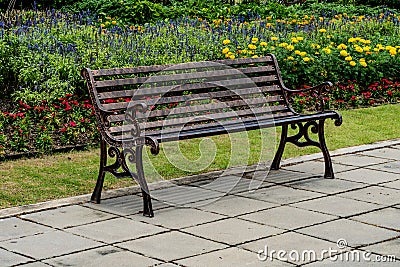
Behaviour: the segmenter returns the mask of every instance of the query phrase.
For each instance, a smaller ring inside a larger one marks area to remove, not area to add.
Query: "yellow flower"
[[[103,24],[99,25],[103,28],[105,27],[105,24]]]
[[[244,53],[247,53],[247,50],[245,49],[240,52]]]
[[[110,24],[110,22],[106,21],[105,26],[111,25]]]
[[[253,44],[257,43],[259,39],[257,38],[252,38],[252,42]]]
[[[254,56],[251,57],[253,58],[258,58],[258,55],[254,55]]]
[[[277,41],[278,39],[278,38],[274,36],[272,37],[271,38],[272,41]]]
[[[107,16],[109,17],[106,17],[107,20],[111,20],[111,17]]]
[[[295,38],[299,41],[305,40],[304,39],[304,37],[303,37],[300,36]]]
[[[360,53],[364,52],[364,49],[362,47],[358,46],[356,47],[356,51]]]
[[[395,56],[397,53],[396,48],[392,48],[394,49],[390,49],[389,52],[391,56]]]
[[[364,53],[365,52],[370,51],[371,47],[370,46],[366,46],[364,47],[363,48]]]
[[[301,53],[299,50],[295,50],[295,54],[298,55],[302,54]]]
[[[323,48],[322,51],[323,51],[327,54],[331,54],[331,49],[329,48]]]
[[[298,43],[299,41],[298,42],[297,38],[293,38],[291,39],[292,43]]]
[[[294,57],[290,56],[286,59],[290,60],[294,60]]]
[[[116,25],[117,22],[115,21],[110,22],[114,25]]]
[[[354,61],[350,61],[350,63],[349,64],[354,67],[355,65],[356,67],[356,62]]]
[[[223,44],[226,45],[231,43],[231,41],[227,39],[225,39],[224,41],[223,39]]]
[[[367,63],[364,61],[360,61],[360,65],[364,67],[367,67]]]
[[[235,59],[235,54],[234,56],[233,54],[228,57],[231,59]]]
[[[254,50],[257,48],[254,44],[249,44],[248,47],[249,49]]]
[[[352,57],[350,56],[348,56],[344,59],[347,61],[352,61]]]
[[[348,56],[348,54],[346,50],[341,50],[340,53],[341,56],[346,57]]]
[[[229,52],[229,48],[224,48],[222,51],[223,54],[227,54]]]
[[[285,43],[281,43],[277,45],[280,47],[284,47],[288,46],[288,44],[284,42]]]
[[[345,44],[341,44],[337,46],[337,50],[338,49],[344,50],[348,48],[347,47]]]
[[[267,43],[265,42],[260,42],[260,46],[267,46]]]
[[[308,62],[311,60],[309,57],[305,57],[304,56],[303,61]]]
[[[304,57],[307,53],[306,52],[302,52],[301,51],[300,56]]]
[[[350,43],[358,41],[355,39],[357,38],[349,38],[348,41]]]
[[[290,45],[286,46],[286,49],[290,51],[293,51],[294,50],[294,46],[293,45]]]
[[[326,29],[320,29],[319,32],[321,33],[325,33],[326,31]]]

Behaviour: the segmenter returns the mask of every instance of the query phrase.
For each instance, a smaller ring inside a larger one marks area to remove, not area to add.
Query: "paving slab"
[[[256,253],[241,249],[236,247],[216,251],[185,259],[177,261],[177,263],[190,267],[217,266],[221,267],[242,266],[261,266],[263,262],[259,260]],[[273,261],[271,265],[270,264],[267,266],[293,266],[293,265],[286,263],[278,261]]]
[[[225,176],[219,177],[215,179],[206,180],[193,183],[190,184],[193,186],[197,186],[201,188],[209,190],[218,191],[226,194],[235,193],[245,192],[253,190],[258,188],[267,187],[274,184],[263,181],[247,179],[242,177],[236,176],[230,175],[232,176]]]
[[[136,195],[130,195],[118,197],[102,200],[100,204],[88,203],[82,205],[88,207],[92,209],[103,211],[112,214],[122,216],[126,216],[135,214],[139,214],[143,209],[143,197]],[[152,205],[154,210],[165,208],[170,206],[165,203],[152,199]]]
[[[21,218],[25,218],[38,223],[57,228],[61,229],[94,222],[98,221],[105,220],[115,217],[114,215],[91,209],[77,205],[71,205],[73,206],[68,206],[34,213],[26,215],[22,215]]]
[[[54,229],[47,227],[15,217],[10,217],[12,218],[0,219],[0,241],[17,238],[21,237],[34,235],[51,231]]]
[[[234,218],[230,218],[218,221],[210,223],[184,229],[183,231],[199,236],[203,237],[219,242],[231,245],[235,245],[260,238],[264,237],[278,234],[283,232],[284,230],[269,226],[247,221]]]
[[[353,181],[363,183],[371,184],[375,184],[387,182],[399,179],[399,174],[384,172],[376,170],[368,169],[362,168],[364,169],[359,169],[343,172],[336,175],[337,178]]]
[[[132,220],[139,221],[143,221],[147,223],[164,227],[171,229],[180,229],[210,222],[226,218],[225,216],[220,215],[196,209],[190,208],[184,208],[172,207],[174,208],[169,208],[158,211],[155,217],[151,218],[145,217],[141,214],[129,216]]]
[[[391,161],[393,162],[389,162],[381,164],[370,166],[367,167],[367,169],[372,169],[387,172],[395,173],[399,174],[400,172],[400,161]]]
[[[108,246],[100,248],[94,249],[68,255],[51,259],[43,261],[53,266],[66,267],[64,266],[75,267],[73,266],[79,267],[83,266],[87,267],[110,266],[126,267],[137,266],[151,266],[161,262],[135,253],[111,246]]]
[[[208,202],[203,205],[199,204],[198,208],[207,211],[227,216],[237,216],[243,214],[249,213],[253,213],[257,211],[278,206],[279,204],[262,201],[244,197],[237,196],[233,196],[229,195],[230,196],[225,196],[215,201],[210,203]]]
[[[390,208],[387,208],[375,211],[352,217],[350,219],[374,225],[380,226],[399,231],[400,233],[400,209]]]
[[[345,217],[362,213],[378,209],[383,207],[382,205],[370,203],[362,201],[345,198],[334,196],[329,196],[327,197],[321,198],[313,200],[305,201],[304,202],[291,204],[290,206],[292,206],[314,211],[321,212],[327,214],[338,216]]]
[[[115,218],[109,220],[88,224],[67,229],[66,231],[83,237],[89,238],[96,241],[103,242],[108,244],[112,244],[116,242],[121,242],[166,231],[166,229],[161,227],[125,218]]]
[[[2,247],[10,251],[16,252],[33,258],[39,260],[62,255],[104,245],[101,243],[97,242],[65,232],[54,230],[56,231],[20,238],[7,241],[1,243]]]
[[[399,263],[400,259],[400,236],[395,239],[377,244],[364,247],[363,246],[363,250],[366,250],[377,253],[381,255],[389,256],[390,255],[394,255]]]
[[[32,261],[33,261],[31,258],[25,257],[9,251],[0,248],[0,266],[12,266],[25,263]]]
[[[138,252],[143,255],[166,261],[171,261],[202,254],[208,252],[225,248],[228,246],[222,244],[176,231],[171,232],[164,233],[118,244],[118,247],[124,248],[134,252]]]
[[[400,190],[400,180],[395,180],[397,181],[394,181],[386,183],[380,184],[380,186],[388,187],[391,188]]]
[[[151,192],[151,196],[159,201],[164,202],[172,206],[183,207],[195,207],[197,202],[206,200],[213,201],[222,197],[228,193],[223,192],[185,185],[178,185],[180,186],[175,186],[154,191]]]
[[[269,263],[274,262],[278,259],[295,264],[303,264],[329,256],[322,251],[330,248],[337,249],[336,243],[334,243],[308,236],[293,232],[288,232],[283,234],[267,238],[262,239],[239,246],[259,254],[260,258],[265,260],[259,266],[269,266]],[[279,250],[283,251],[278,257],[277,253]],[[297,251],[298,257],[296,254]]]
[[[365,266],[369,267],[382,266],[386,266],[390,267],[394,266],[398,266],[398,263],[394,262],[382,262],[382,258],[381,255],[373,254],[369,252],[360,250],[353,250],[351,251],[345,252],[341,254],[330,257],[321,261],[316,262],[304,265],[304,266],[308,267],[331,266],[338,266],[361,267]]]
[[[299,189],[294,189],[294,188],[278,185],[273,187],[258,189],[253,192],[249,192],[238,194],[241,196],[247,197],[259,200],[280,204],[287,204],[309,199],[325,196],[325,194],[317,193]]]
[[[315,174],[321,176],[323,176],[324,172],[324,162],[322,161],[308,161],[306,162],[300,163],[295,165],[282,167],[284,168],[282,169],[296,171]],[[333,164],[333,169],[335,174],[341,172],[351,170],[359,167],[339,164]]]
[[[354,191],[342,193],[338,194],[337,196],[359,200],[378,204],[385,205],[396,205],[400,203],[400,190],[376,186],[372,186]]]
[[[244,177],[250,179],[255,179],[260,180],[271,183],[280,184],[286,183],[292,181],[307,179],[313,176],[315,176],[314,174],[291,171],[283,169],[279,169],[281,170],[270,170],[267,176],[265,171],[257,171],[245,173]]]
[[[399,160],[400,158],[400,152],[398,149],[388,148],[380,148],[382,149],[377,149],[363,152],[357,153],[361,155],[362,155],[378,157],[388,159]]]
[[[347,246],[353,247],[362,246],[375,243],[392,238],[396,237],[399,233],[398,232],[385,229],[345,219],[338,220],[321,224],[304,228],[296,231],[305,234],[319,238],[328,240],[334,242],[339,242],[339,240],[346,240],[342,242]]]
[[[240,218],[263,224],[283,229],[290,230],[328,221],[339,218],[336,216],[328,215],[296,208],[288,206],[282,206],[242,216],[238,217]]]
[[[315,178],[310,179],[292,182],[285,185],[295,188],[307,190],[322,193],[329,194],[333,194],[348,191],[353,189],[366,187],[367,185],[361,183],[350,181],[339,179],[326,179],[319,177]]]
[[[392,160],[386,159],[373,157],[365,156],[358,154],[349,154],[345,155],[332,157],[332,161],[334,164],[338,164],[354,166],[359,167],[366,167],[371,165],[380,164],[391,161]]]

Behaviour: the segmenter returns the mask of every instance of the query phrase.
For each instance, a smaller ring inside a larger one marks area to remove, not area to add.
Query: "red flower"
[[[70,94],[66,94],[66,97],[72,97],[74,95]]]
[[[68,124],[72,127],[74,127],[78,125],[73,121],[72,121]]]
[[[68,103],[64,109],[66,111],[68,111],[72,109],[70,105]]]
[[[355,101],[356,100],[356,96],[353,95],[351,98],[352,101]]]
[[[391,96],[393,95],[392,91],[389,90],[387,93],[390,97]]]
[[[67,131],[67,128],[63,127],[63,129],[62,127],[60,131],[64,133],[65,132]]]
[[[370,105],[372,105],[376,102],[374,100],[370,100],[369,104],[370,102]]]

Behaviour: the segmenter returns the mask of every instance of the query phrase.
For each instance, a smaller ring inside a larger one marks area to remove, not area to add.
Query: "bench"
[[[91,70],[87,68],[82,70],[82,76],[85,78],[96,115],[98,127],[101,133],[101,143],[100,168],[97,182],[91,200],[96,203],[100,203],[101,195],[105,173],[109,172],[118,178],[127,177],[135,178],[141,187],[145,216],[153,216],[151,200],[143,169],[142,152],[145,145],[149,146],[152,154],[159,154],[159,143],[172,141],[273,127],[282,127],[280,142],[271,166],[272,169],[279,169],[281,159],[286,143],[290,142],[300,147],[313,146],[321,149],[325,162],[325,178],[334,178],[331,159],[325,142],[324,125],[326,119],[334,119],[336,127],[342,124],[341,115],[334,111],[324,110],[323,93],[332,85],[329,81],[307,89],[293,90],[284,86],[275,55],[270,54],[259,58],[248,58],[169,65],[143,66],[138,67]],[[309,91],[317,101],[316,113],[299,114],[292,109],[290,102],[290,94]],[[310,132],[319,136],[317,141],[310,139]],[[297,131],[293,136],[288,133],[289,126]],[[114,163],[107,165],[107,158],[116,158]],[[136,167],[136,171],[129,169],[129,163]]]

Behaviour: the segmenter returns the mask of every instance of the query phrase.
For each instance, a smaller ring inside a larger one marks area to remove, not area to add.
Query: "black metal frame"
[[[117,178],[131,178],[140,184],[143,201],[143,216],[153,217],[154,215],[152,208],[151,198],[149,194],[149,190],[144,175],[142,158],[142,154],[144,143],[135,146],[135,150],[131,148],[120,148],[112,146],[107,147],[106,141],[102,138],[100,144],[101,148],[99,173],[96,185],[91,198],[92,202],[99,204],[101,200],[101,194],[105,177],[105,173],[109,172]],[[136,165],[136,174],[128,167],[127,160],[131,163]],[[107,158],[115,158],[115,162],[107,166]],[[122,171],[118,170],[122,169]]]
[[[280,164],[286,143],[290,142],[298,147],[313,146],[320,148],[323,154],[325,166],[324,178],[333,179],[334,175],[331,158],[328,149],[326,145],[325,138],[324,129],[325,119],[321,119],[317,121],[310,121],[303,123],[299,122],[290,124],[292,129],[298,129],[298,133],[292,136],[288,136],[288,125],[282,125],[282,130],[280,142],[276,153],[271,166],[271,169],[276,170],[280,169]],[[309,130],[311,133],[318,134],[318,142],[311,139],[309,135]],[[303,136],[306,141],[299,141]]]

